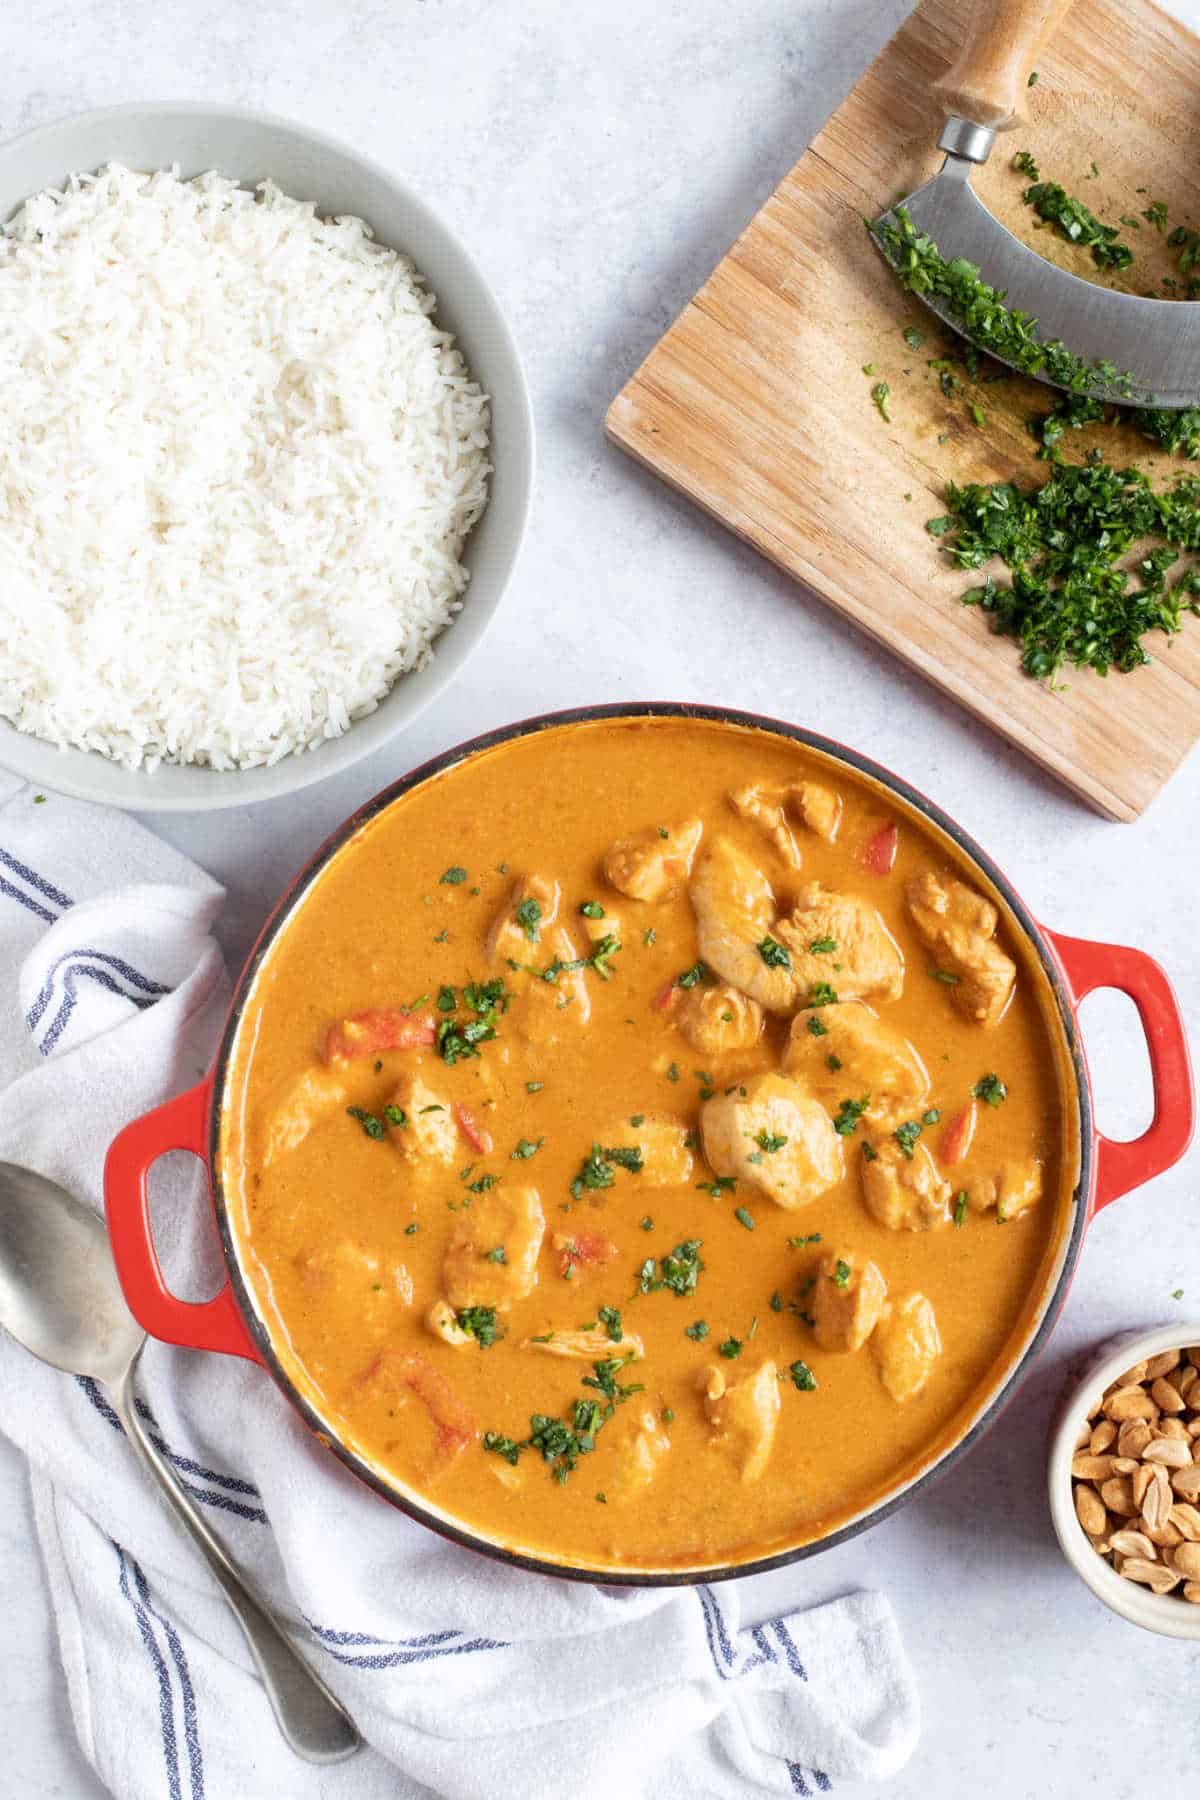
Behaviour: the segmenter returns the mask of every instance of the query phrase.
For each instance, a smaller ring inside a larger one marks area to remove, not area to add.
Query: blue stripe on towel
[[[718,1677],[722,1680],[729,1680],[729,1672],[718,1655],[716,1639],[710,1609],[711,1591],[703,1585],[697,1585],[694,1591],[701,1607],[709,1650]]]
[[[811,1796],[811,1791],[805,1779],[801,1766],[792,1762],[788,1762],[787,1767],[792,1786],[793,1792],[801,1796]]]
[[[397,1650],[365,1656],[348,1655],[325,1642],[326,1651],[339,1662],[352,1667],[375,1671],[430,1662],[443,1658],[496,1650],[511,1647],[506,1641],[477,1638],[461,1642],[433,1647]]]
[[[417,1649],[444,1644],[464,1636],[462,1630],[450,1630],[427,1634],[416,1638],[396,1640],[382,1638],[363,1633],[342,1631],[321,1626],[304,1614],[306,1625],[323,1642],[330,1645],[350,1646],[368,1646],[379,1648]]]
[[[78,998],[76,977],[85,976],[119,997],[129,1001],[141,1011],[154,1003],[149,997],[128,994],[109,973],[81,963],[67,967],[62,979],[63,999],[58,1011],[48,1027],[38,1047],[43,1055],[49,1055],[57,1043],[70,1019]]]
[[[259,1498],[258,1490],[240,1477],[227,1476],[206,1468],[173,1451],[159,1432],[152,1428],[149,1433],[157,1449],[179,1470],[196,1475],[199,1479]],[[268,1522],[265,1510],[246,1504],[220,1493],[210,1493],[184,1478],[183,1485],[195,1499],[215,1509],[222,1510],[251,1522],[264,1524]],[[97,1383],[90,1377],[76,1377],[77,1381],[99,1414],[119,1433],[123,1428],[115,1412],[104,1397]],[[148,1409],[138,1402],[139,1414],[149,1418]]]
[[[144,1607],[130,1587],[128,1566],[125,1551],[113,1541],[119,1564],[119,1588],[133,1610],[141,1639],[153,1666],[158,1690],[160,1725],[170,1800],[183,1800],[174,1716],[173,1698],[168,1670]]]
[[[770,1622],[784,1650],[788,1665],[794,1675],[803,1681],[807,1681],[807,1674],[801,1662],[795,1645],[782,1619],[776,1618]]]
[[[204,1770],[199,1735],[195,1692],[185,1651],[178,1633],[167,1617],[154,1606],[146,1578],[139,1564],[131,1558],[131,1562],[137,1591],[148,1613],[162,1625],[179,1679],[183,1711],[184,1736],[188,1753],[192,1800],[204,1800]]]
[[[56,973],[64,964],[85,959],[103,963],[149,997],[162,997],[171,991],[168,987],[143,975],[123,959],[112,953],[89,947],[81,947],[63,952],[48,968],[43,986],[25,1019],[31,1032],[35,1029],[53,996]],[[126,995],[132,999],[136,996]]]
[[[0,876],[0,894],[5,894],[48,923],[56,922],[58,915],[26,894],[7,880]]]
[[[711,1587],[706,1586],[703,1590],[707,1597],[713,1613],[716,1630],[721,1651],[727,1664],[732,1668],[736,1661],[736,1653],[728,1634],[719,1603]]]
[[[70,908],[74,903],[70,897],[9,852],[0,847],[0,862],[13,874],[30,886],[47,900],[62,908]]]

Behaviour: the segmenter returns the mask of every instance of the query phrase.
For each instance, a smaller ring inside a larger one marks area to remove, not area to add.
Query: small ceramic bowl
[[[351,213],[366,219],[379,241],[410,255],[437,295],[437,322],[453,333],[474,376],[492,400],[491,457],[494,466],[488,508],[468,539],[463,558],[471,576],[461,615],[437,638],[433,656],[425,666],[400,677],[374,711],[314,751],[291,754],[270,765],[222,772],[204,766],[164,764],[154,771],[131,770],[94,752],[59,749],[0,720],[0,765],[37,784],[79,798],[142,810],[189,812],[247,804],[291,793],[347,767],[407,726],[455,677],[478,644],[497,609],[516,562],[528,518],[534,466],[534,418],[516,345],[485,277],[444,223],[404,181],[362,155],[302,125],[236,107],[172,102],[121,106],[53,122],[0,145],[0,219],[7,219],[28,196],[62,184],[68,175],[116,161],[141,170],[179,165],[184,178],[213,168],[249,187],[271,175],[289,195],[315,202],[321,215]]]
[[[1074,1372],[1061,1397],[1050,1443],[1048,1471],[1050,1508],[1056,1533],[1066,1558],[1093,1594],[1119,1616],[1159,1634],[1200,1642],[1200,1607],[1180,1598],[1178,1594],[1156,1595],[1144,1586],[1120,1576],[1108,1561],[1093,1549],[1075,1514],[1071,1465],[1079,1432],[1104,1391],[1122,1371],[1139,1361],[1167,1350],[1200,1344],[1200,1322],[1185,1320],[1167,1326],[1126,1334],[1103,1342]]]

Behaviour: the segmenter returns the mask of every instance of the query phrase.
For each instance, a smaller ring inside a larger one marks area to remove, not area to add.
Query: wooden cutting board
[[[1200,618],[1171,643],[1151,637],[1152,665],[1128,675],[1068,671],[1058,693],[1022,674],[1014,642],[991,635],[983,615],[958,597],[978,577],[949,569],[923,525],[942,510],[945,482],[1044,479],[1025,420],[1051,403],[1051,390],[1018,378],[963,388],[948,400],[926,362],[948,343],[930,314],[900,289],[873,249],[861,221],[935,172],[940,115],[929,90],[959,45],[961,8],[951,0],[923,0],[615,401],[606,419],[610,437],[1025,750],[1109,818],[1138,817],[1200,735]],[[1096,274],[1087,253],[1033,226],[1009,160],[1016,149],[1030,148],[1045,179],[1057,180],[1110,223],[1165,199],[1171,224],[1200,221],[1200,42],[1146,0],[1081,0],[1040,63],[1038,83],[1028,92],[1028,123],[1003,137],[977,184],[985,200],[1027,241],[1079,273]],[[1099,442],[1108,458],[1161,476],[1195,468],[1154,454],[1132,429],[1071,435],[1072,459]],[[1115,283],[1141,292],[1177,272],[1163,233],[1141,220],[1125,231],[1137,260]],[[891,388],[889,425],[872,404],[871,387],[882,378]],[[907,325],[927,335],[915,352],[901,335]],[[987,415],[982,427],[968,413],[972,401]]]

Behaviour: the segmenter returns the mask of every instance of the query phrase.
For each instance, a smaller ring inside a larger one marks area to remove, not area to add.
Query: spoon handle
[[[140,1350],[120,1381],[110,1391],[112,1402],[134,1450],[153,1477],[165,1499],[204,1556],[241,1627],[284,1739],[298,1756],[315,1763],[332,1763],[345,1759],[360,1747],[361,1739],[351,1719],[322,1679],[311,1669],[255,1594],[199,1513],[170,1464],[153,1443],[136,1411],[133,1382]]]

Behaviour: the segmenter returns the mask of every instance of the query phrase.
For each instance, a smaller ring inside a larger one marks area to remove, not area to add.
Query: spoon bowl
[[[147,1337],[128,1309],[117,1276],[106,1227],[101,1216],[53,1180],[13,1164],[0,1161],[0,1325],[31,1354],[62,1372],[91,1377],[105,1385],[129,1443],[157,1484],[161,1493],[206,1559],[242,1629],[284,1738],[296,1754],[316,1763],[335,1763],[352,1754],[362,1743],[355,1727],[335,1696],[299,1654],[208,1527],[168,1461],[150,1437],[138,1411],[133,1378]]]
[[[6,1162],[0,1162],[0,1325],[37,1358],[65,1372],[89,1376],[109,1385],[119,1380],[145,1343],[145,1334],[129,1312],[120,1287],[104,1222],[100,1215],[47,1177]]]

